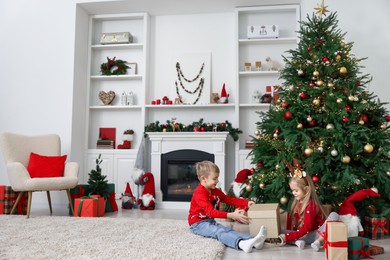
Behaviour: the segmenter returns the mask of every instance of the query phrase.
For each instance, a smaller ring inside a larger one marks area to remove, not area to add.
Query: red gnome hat
[[[227,97],[225,98],[229,97],[229,96],[226,91],[225,87],[225,83],[224,82],[221,93],[221,97]]]
[[[155,197],[155,190],[154,177],[152,173],[150,172],[148,172],[141,176],[140,181],[141,183],[145,183],[144,187],[143,191],[143,195],[148,194],[153,195],[151,196]],[[145,181],[146,177],[147,178],[146,183]]]
[[[124,194],[127,195],[131,195],[129,196],[134,197],[134,195],[133,195],[130,187],[129,182],[127,182],[126,187]]]
[[[239,183],[243,183],[244,181],[248,179],[248,177],[252,175],[252,171],[248,169],[244,169],[240,170],[237,174],[236,179],[235,177],[235,182]]]
[[[380,195],[371,189],[364,189],[356,192],[346,198],[340,206],[339,211],[340,218],[348,227],[348,237],[357,236],[359,235],[362,236],[364,231],[361,225],[359,217],[357,215],[357,211],[355,207],[354,202],[362,201],[367,197],[380,197]]]
[[[234,181],[231,186],[233,192],[235,197],[237,198],[241,197],[242,190],[247,186],[247,181],[250,175],[251,176],[253,174],[251,170],[247,169],[243,169],[238,172],[236,177]]]

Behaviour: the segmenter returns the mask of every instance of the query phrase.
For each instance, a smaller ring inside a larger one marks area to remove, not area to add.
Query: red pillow
[[[35,178],[58,177],[62,177],[65,165],[65,162],[67,158],[67,155],[59,156],[43,156],[35,153],[31,153],[27,169],[29,173],[31,178]]]

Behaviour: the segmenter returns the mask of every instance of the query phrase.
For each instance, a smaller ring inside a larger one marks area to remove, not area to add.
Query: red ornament
[[[319,181],[319,177],[315,175],[316,176],[312,176],[312,179],[313,183],[318,183]]]
[[[200,128],[201,132],[205,132],[205,128],[203,127]]]
[[[221,126],[224,127],[225,127],[225,123],[221,123]]]
[[[302,92],[303,93],[299,93],[301,94],[299,95],[301,99],[305,99],[308,98],[308,95]]]
[[[345,105],[345,110],[346,112],[350,112],[351,108],[351,107],[347,105],[346,107]]]
[[[263,167],[263,163],[262,162],[258,162],[257,165],[259,168]]]
[[[290,120],[294,117],[293,116],[292,112],[288,111],[286,111],[284,115],[284,117],[286,120]]]
[[[256,171],[254,170],[256,169],[252,168],[249,170],[253,173]]]
[[[288,108],[289,106],[290,105],[286,102],[282,102],[282,107],[284,108]]]
[[[361,82],[359,80],[356,84],[356,86],[360,86],[361,84]]]
[[[199,132],[200,130],[200,128],[198,127],[194,127],[193,130],[193,132]]]
[[[316,125],[316,121],[317,120],[313,119],[309,122],[308,121],[308,125],[311,127],[314,127]]]
[[[361,116],[361,118],[362,120],[367,123],[368,121],[368,116],[364,114]]]
[[[342,119],[343,123],[347,123],[349,121],[348,118],[345,117]]]
[[[312,82],[310,82],[309,85],[310,87],[314,87],[316,85]]]
[[[296,85],[296,89],[300,89],[300,88],[299,84],[297,87]]]
[[[327,62],[328,61],[328,57],[324,56],[326,57],[323,57],[323,62]]]
[[[386,115],[385,118],[387,122],[390,122],[390,115]]]

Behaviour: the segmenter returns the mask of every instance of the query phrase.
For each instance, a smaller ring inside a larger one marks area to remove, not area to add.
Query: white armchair
[[[50,214],[52,214],[52,208],[51,204],[50,191],[55,190],[66,190],[70,208],[73,213],[73,207],[70,193],[70,189],[75,187],[78,183],[79,164],[75,162],[71,162],[65,163],[64,173],[62,177],[36,178],[31,178],[27,168],[31,152],[41,155],[48,156],[61,156],[61,145],[60,136],[53,134],[34,136],[27,136],[11,133],[0,133],[0,144],[6,164],[10,185],[14,191],[19,192],[18,196],[15,203],[12,208],[11,213],[15,210],[23,194],[27,193],[28,197],[27,210],[27,218],[29,218],[32,198],[32,192],[37,191],[46,191],[50,210]]]

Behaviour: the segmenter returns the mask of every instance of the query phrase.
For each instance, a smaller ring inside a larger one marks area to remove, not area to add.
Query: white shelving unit
[[[279,77],[280,75],[278,70],[284,66],[282,57],[288,49],[295,49],[298,42],[298,37],[297,32],[299,28],[300,14],[300,5],[278,5],[274,6],[239,7],[235,9],[236,31],[237,39],[236,43],[237,75],[237,83],[236,96],[238,101],[236,105],[236,121],[239,122],[239,127],[243,132],[236,147],[236,172],[240,169],[250,167],[250,158],[246,158],[250,150],[245,148],[245,142],[255,135],[256,123],[261,120],[260,115],[257,113],[261,111],[266,112],[269,108],[269,104],[265,104],[253,103],[252,96],[255,91],[259,91],[262,96],[266,91],[266,86],[273,86],[281,84]],[[279,25],[279,38],[272,38],[248,39],[247,34],[248,27],[254,25]],[[276,70],[270,70],[266,60],[267,56],[271,58]],[[244,63],[249,62],[252,64],[252,70],[248,71],[244,69]],[[262,66],[260,71],[255,70],[255,61],[260,61]]]
[[[89,19],[89,50],[88,57],[89,61],[87,91],[87,124],[85,136],[85,164],[87,170],[94,169],[96,165],[95,160],[101,153],[103,174],[107,175],[107,179],[115,184],[118,196],[125,188],[125,182],[129,180],[131,172],[135,163],[137,151],[142,139],[145,122],[145,96],[148,79],[149,33],[149,15],[145,13],[127,13],[125,14],[117,14],[91,15]],[[133,129],[135,134],[131,149],[96,149],[96,143],[99,137],[99,131],[100,127],[116,128],[116,147],[123,142],[122,135],[126,129]],[[137,64],[136,74],[116,75],[109,76],[101,75],[100,69],[101,63],[114,58]],[[100,44],[100,34],[110,32],[130,32],[133,37],[133,43],[123,44]],[[116,96],[111,105],[103,105],[98,96],[100,91],[114,91]],[[122,105],[120,101],[121,93],[127,93],[134,92],[135,105]]]

